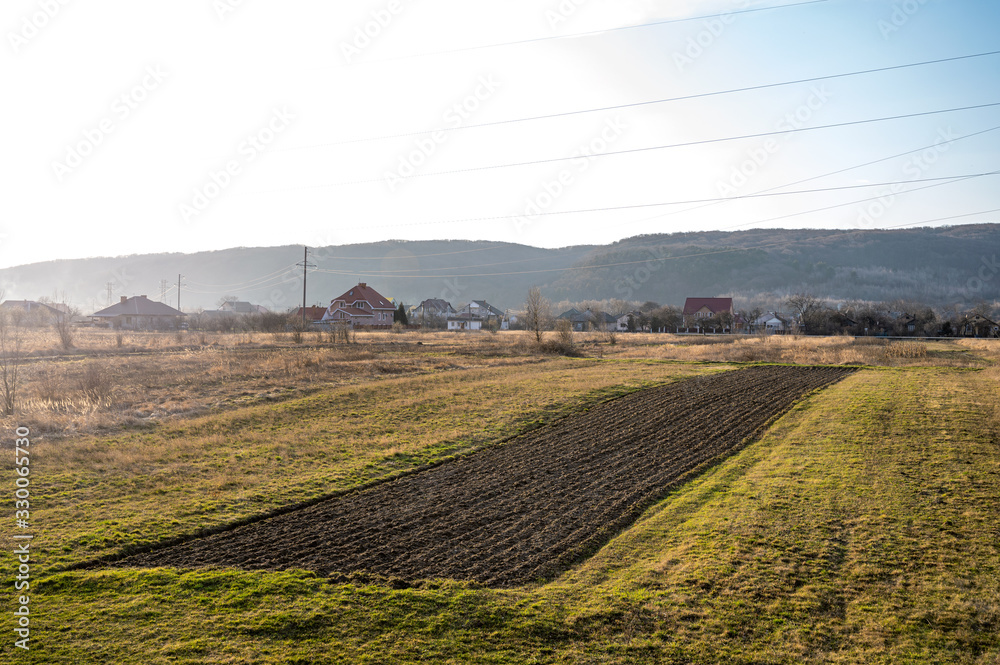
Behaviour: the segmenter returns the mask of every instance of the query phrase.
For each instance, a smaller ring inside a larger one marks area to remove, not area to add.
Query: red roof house
[[[322,323],[349,323],[352,327],[365,326],[391,326],[393,322],[393,315],[396,308],[389,299],[384,297],[366,283],[362,282],[332,301],[322,318]]]
[[[697,297],[686,299],[682,314],[685,326],[689,328],[694,327],[700,327],[700,321],[711,318],[720,314],[728,314],[734,318],[734,311],[732,298],[704,298]]]
[[[683,313],[685,317],[689,316],[697,318],[707,318],[725,312],[734,314],[732,298],[686,298]]]
[[[320,321],[324,316],[327,310],[327,308],[320,306],[309,306],[305,308],[305,320],[313,322]],[[291,315],[292,319],[299,320],[303,317],[303,309],[300,305]]]

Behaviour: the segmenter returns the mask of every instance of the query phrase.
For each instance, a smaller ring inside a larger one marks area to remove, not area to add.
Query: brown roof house
[[[321,321],[327,312],[327,308],[320,306],[309,306],[305,308],[305,319],[310,322],[317,322]],[[293,311],[289,317],[295,320],[300,320],[303,316],[303,308],[300,306]]]
[[[705,320],[722,315],[728,314],[730,323],[734,320],[735,316],[732,298],[711,298],[695,297],[686,299],[682,314],[685,326],[689,329],[694,328],[700,329],[704,327],[702,324]]]
[[[176,329],[181,327],[182,317],[187,316],[183,312],[163,303],[150,300],[144,295],[129,297],[121,296],[120,302],[91,315],[93,320],[118,329],[137,330],[153,330]]]
[[[353,327],[374,326],[391,326],[394,320],[393,315],[396,309],[393,303],[365,283],[362,282],[332,301],[321,320],[325,324],[349,324]]]

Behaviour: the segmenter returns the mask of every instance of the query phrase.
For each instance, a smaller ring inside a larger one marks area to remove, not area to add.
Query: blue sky
[[[199,0],[156,5],[118,1],[11,0],[1,12],[0,84],[18,101],[4,105],[3,215],[0,219],[0,267],[51,259],[294,244],[317,246],[389,239],[480,238],[550,247],[613,241],[642,233],[763,227],[870,228],[999,221],[998,175],[960,181],[913,181],[1000,170],[1000,106],[822,129],[815,127],[1000,102],[1000,55],[991,55],[917,67],[586,113],[576,111],[711,93],[1000,50],[1000,3],[984,0],[826,0],[821,2],[605,0],[517,1],[378,0],[339,6],[308,0],[292,4],[249,0]],[[759,193],[890,183],[897,185],[761,197]],[[565,112],[546,120],[509,121]]]

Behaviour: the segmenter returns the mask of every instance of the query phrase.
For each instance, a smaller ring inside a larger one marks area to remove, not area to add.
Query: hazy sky
[[[548,247],[607,242],[643,233],[762,227],[881,228],[941,220],[933,224],[999,221],[1000,175],[956,181],[930,179],[988,173],[1000,169],[1000,105],[901,118],[908,115],[1000,103],[1000,55],[978,55],[1000,49],[1000,4],[994,0],[885,0],[757,1],[577,0],[483,2],[479,0],[380,0],[354,3],[205,0],[150,3],[120,0],[8,0],[3,4],[0,85],[4,91],[0,267],[60,258],[295,244],[317,246],[389,239],[484,238]],[[947,62],[807,81],[866,70],[976,55]]]

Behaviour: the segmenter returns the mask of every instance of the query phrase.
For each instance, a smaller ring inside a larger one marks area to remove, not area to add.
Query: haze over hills
[[[732,232],[696,232],[637,236],[608,245],[544,249],[509,243],[458,240],[401,241],[309,248],[308,303],[325,304],[357,282],[366,281],[385,295],[410,305],[427,298],[442,298],[457,306],[481,298],[501,308],[520,308],[530,287],[537,284],[551,301],[618,298],[678,305],[688,296],[732,295],[745,302],[779,302],[786,294],[805,291],[829,300],[913,300],[940,307],[964,306],[1000,300],[1000,224],[981,224],[949,227],[857,231],[761,229]],[[144,295],[159,301],[165,279],[167,303],[176,306],[178,273],[182,275],[181,308],[187,311],[216,308],[222,296],[234,296],[281,311],[297,306],[302,302],[302,246],[291,245],[282,247],[240,248],[190,254],[154,254],[41,262],[0,270],[0,285],[6,299],[52,298],[67,301],[86,315],[107,305],[109,283],[113,302],[121,296]]]

